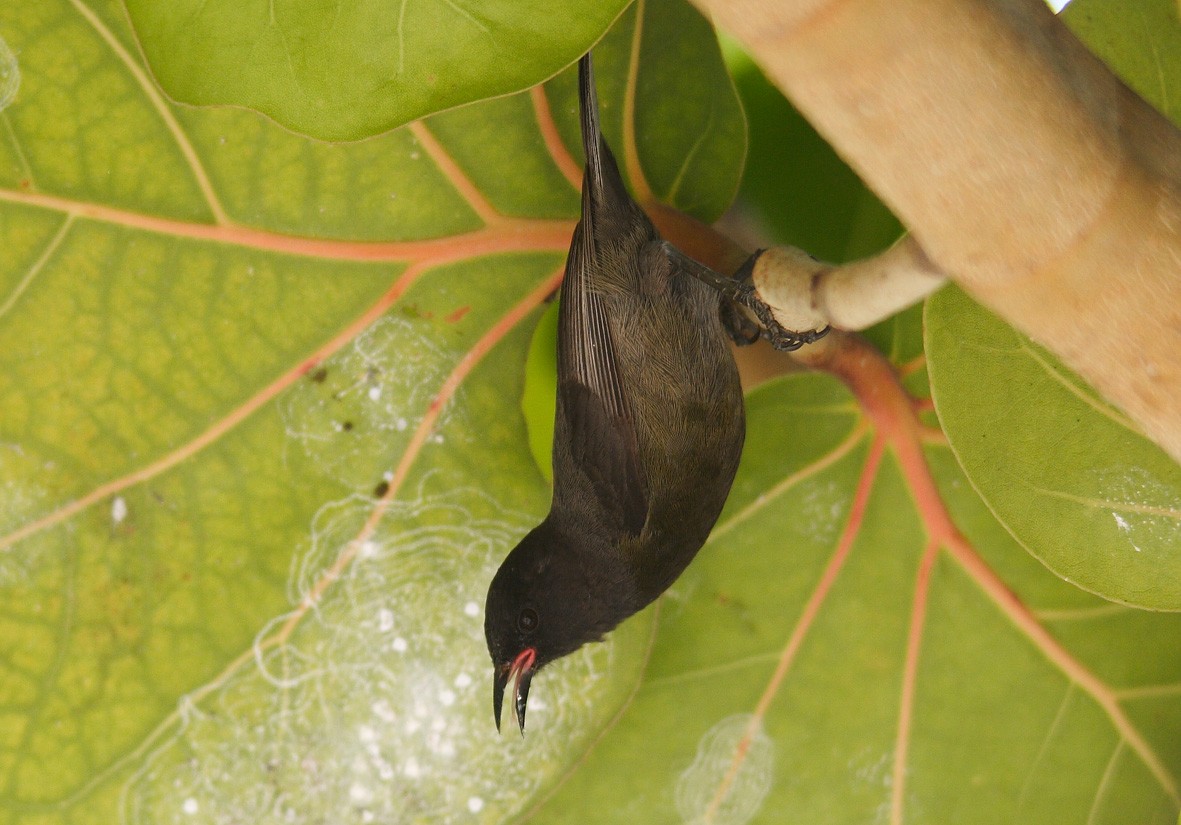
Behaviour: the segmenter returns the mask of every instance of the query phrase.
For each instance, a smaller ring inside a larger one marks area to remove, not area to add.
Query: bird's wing
[[[638,535],[647,519],[648,493],[627,392],[621,381],[615,348],[602,294],[594,289],[590,268],[596,260],[589,214],[584,208],[584,216],[575,233],[567,262],[559,322],[559,415],[563,416],[574,470],[585,476],[606,514],[628,534]],[[555,466],[555,485],[561,485],[563,473]]]

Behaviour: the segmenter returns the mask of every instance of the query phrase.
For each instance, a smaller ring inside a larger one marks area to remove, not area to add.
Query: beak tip
[[[526,702],[532,677],[534,670],[533,666],[537,650],[528,647],[511,662],[498,668],[494,676],[494,689],[493,693],[494,715],[498,732],[500,732],[503,700],[508,685],[512,680],[515,715],[522,735],[524,737]]]
[[[494,718],[497,731],[499,734],[502,731],[501,724],[503,697],[506,679],[503,681],[498,675],[494,681],[493,702]]]
[[[524,736],[526,707],[533,672],[529,670],[521,674],[517,682],[515,693],[515,709],[517,719],[522,736]]]

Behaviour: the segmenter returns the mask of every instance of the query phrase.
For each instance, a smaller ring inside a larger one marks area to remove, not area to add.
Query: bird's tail
[[[597,201],[601,202],[604,194],[603,165],[604,146],[599,123],[599,112],[591,53],[587,52],[579,61],[579,84],[582,140],[587,163],[585,175]]]

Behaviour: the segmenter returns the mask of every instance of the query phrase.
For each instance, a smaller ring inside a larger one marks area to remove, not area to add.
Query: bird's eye
[[[517,621],[518,630],[523,633],[531,633],[538,628],[539,620],[538,614],[532,608],[524,608],[519,615]]]

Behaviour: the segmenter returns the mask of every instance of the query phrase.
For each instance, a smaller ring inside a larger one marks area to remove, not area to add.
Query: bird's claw
[[[785,352],[796,351],[804,345],[814,343],[826,335],[830,330],[829,325],[820,330],[792,331],[782,326],[775,317],[770,307],[758,294],[752,281],[744,280],[737,283],[736,288],[735,300],[752,311],[758,319],[762,327],[762,335],[775,349]]]

